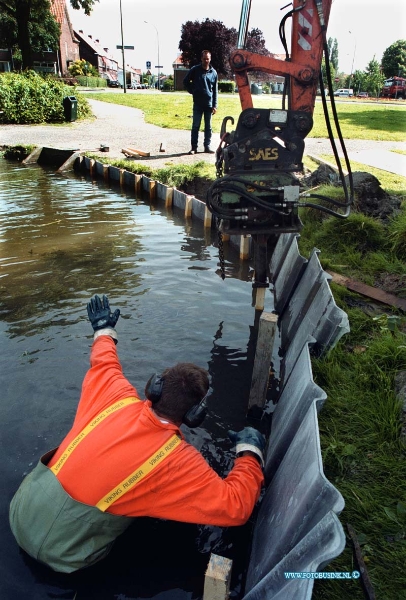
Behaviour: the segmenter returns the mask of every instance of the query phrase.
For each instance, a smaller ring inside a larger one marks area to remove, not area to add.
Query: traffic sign
[[[151,61],[146,61],[146,68],[149,69],[151,68]]]
[[[151,76],[151,71],[148,69],[146,73],[146,75]]]
[[[134,50],[134,46],[126,46],[118,45],[117,44],[116,49],[124,49],[122,48],[127,49]]]
[[[162,66],[155,66],[156,69],[161,69],[164,67]]]

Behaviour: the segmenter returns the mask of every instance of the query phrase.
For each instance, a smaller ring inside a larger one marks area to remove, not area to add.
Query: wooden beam
[[[149,195],[150,199],[155,199],[156,197],[156,188],[157,188],[155,180],[150,179],[149,186]]]
[[[204,218],[204,227],[207,228],[211,228],[212,220],[212,214],[206,205],[205,209]]]
[[[90,167],[89,168],[89,172],[90,176],[94,176],[95,174],[95,159],[90,159],[89,162]]]
[[[232,560],[212,553],[210,559],[205,576],[203,600],[228,600],[232,567]]]
[[[186,198],[185,210],[184,217],[186,218],[190,218],[192,214],[192,208],[193,196],[189,195],[187,195]]]
[[[267,392],[269,383],[270,370],[270,366],[275,335],[277,327],[278,316],[273,313],[262,312],[259,321],[259,327],[253,371],[250,394],[249,399],[248,410],[255,406],[261,408],[265,405]]]
[[[144,177],[140,174],[135,174],[135,192],[139,194],[141,192],[142,188],[142,177]]]
[[[105,182],[108,182],[109,180],[109,165],[105,164],[103,164],[103,178]]]
[[[170,208],[172,206],[173,202],[173,188],[168,187],[166,188],[165,199],[165,206],[166,208]]]
[[[128,148],[123,148],[121,151],[124,155],[128,157],[128,156],[133,157],[140,157],[140,155],[138,152],[131,150]]]
[[[25,165],[37,162],[38,159],[41,153],[43,148],[42,147],[38,147],[33,150],[21,163]]]
[[[348,522],[347,527],[352,543],[353,543],[355,555],[361,577],[361,583],[367,600],[376,600],[376,596],[367,570],[365,562],[362,555],[362,551],[355,532],[354,528]]]
[[[263,287],[253,288],[253,297],[254,295],[253,302],[253,306],[255,307],[255,311],[256,310],[264,311],[265,301],[266,288]]]
[[[336,273],[328,270],[327,271],[332,277],[333,282],[343,286],[352,291],[370,298],[377,301],[400,309],[406,312],[406,299],[403,299],[379,289],[354,280],[345,276]]]
[[[150,152],[146,152],[136,148],[132,147],[127,147],[128,150],[137,154],[141,156],[148,157],[150,157]]]
[[[241,236],[240,245],[240,259],[245,260],[249,259],[250,243],[250,237],[252,237],[248,234],[249,235],[243,235]]]
[[[77,158],[78,158],[82,155],[80,151],[74,153],[61,165],[57,171],[57,172],[61,173],[65,171],[70,170],[72,169]]]

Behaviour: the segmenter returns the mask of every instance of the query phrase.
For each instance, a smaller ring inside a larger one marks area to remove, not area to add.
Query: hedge
[[[21,73],[9,72],[0,74],[0,119],[1,123],[25,124],[50,123],[59,123],[65,121],[63,105],[63,97],[75,95],[77,99],[78,119],[91,116],[91,109],[86,99],[76,92],[76,88],[66,85],[53,75],[42,75],[32,71],[25,71]]]

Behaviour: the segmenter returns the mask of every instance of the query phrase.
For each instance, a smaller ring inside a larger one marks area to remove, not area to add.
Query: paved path
[[[163,167],[169,164],[192,164],[201,160],[214,164],[214,156],[200,152],[194,156],[187,155],[190,147],[190,131],[165,129],[144,122],[142,110],[90,99],[91,107],[96,118],[82,122],[67,123],[62,125],[0,125],[0,145],[32,144],[39,146],[85,150],[99,153],[101,144],[109,147],[109,153],[100,153],[101,157],[124,158],[121,149],[130,146],[152,153],[150,157],[136,160],[152,167]],[[364,162],[373,166],[381,164],[380,168],[405,175],[405,157],[389,151],[396,149],[406,150],[406,142],[378,142],[367,140],[346,140],[346,147],[351,159],[361,162],[369,160],[366,151],[374,151],[373,162]],[[332,154],[330,143],[327,139],[307,138],[305,152],[312,155]],[[213,148],[218,144],[218,134],[213,135]],[[159,151],[162,141],[166,146],[166,152]],[[395,166],[399,162],[399,168]]]

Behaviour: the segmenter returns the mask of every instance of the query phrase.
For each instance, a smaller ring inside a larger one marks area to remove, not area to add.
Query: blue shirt
[[[218,79],[216,70],[210,66],[208,70],[204,70],[201,64],[199,64],[191,68],[184,79],[184,87],[189,93],[193,95],[193,100],[195,104],[202,108],[217,108]]]

